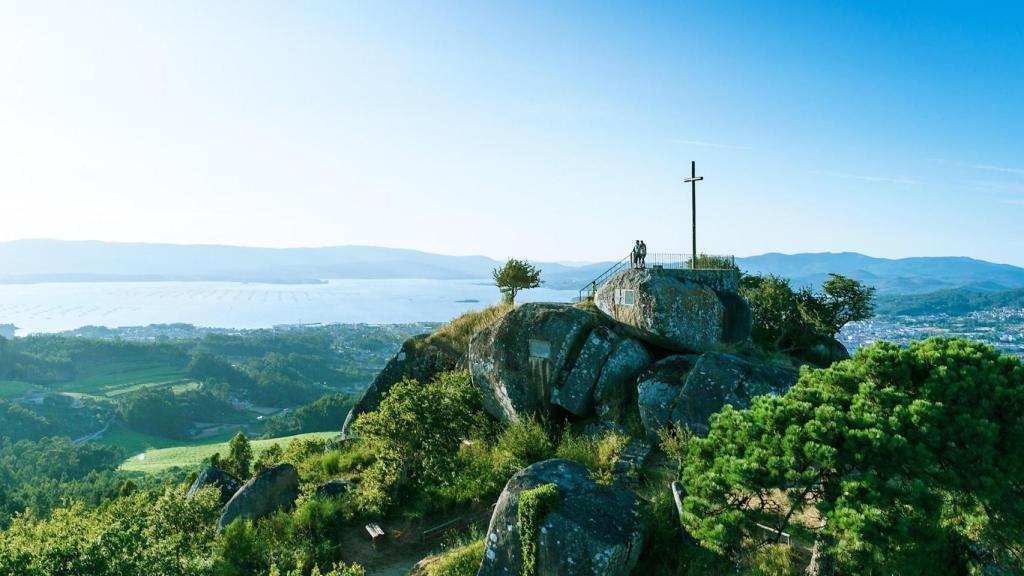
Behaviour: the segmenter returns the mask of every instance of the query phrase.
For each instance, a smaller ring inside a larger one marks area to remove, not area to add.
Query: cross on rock
[[[692,242],[691,267],[693,267],[693,263],[696,263],[697,255],[696,230],[696,182],[703,180],[703,176],[698,177],[696,174],[695,161],[691,161],[691,177],[684,179],[684,182],[691,183],[692,187]]]

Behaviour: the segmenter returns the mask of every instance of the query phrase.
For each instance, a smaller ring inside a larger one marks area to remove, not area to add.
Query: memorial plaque
[[[529,339],[529,357],[534,358],[549,360],[551,355],[550,342],[546,340],[533,339]]]

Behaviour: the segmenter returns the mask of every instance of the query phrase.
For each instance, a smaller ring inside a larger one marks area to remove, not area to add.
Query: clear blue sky
[[[858,251],[880,256],[965,255],[1024,266],[1024,4],[1017,2],[700,2],[694,3],[436,2],[40,2],[3,3],[0,13],[0,240],[35,237],[281,246],[361,244],[407,247],[446,253],[556,260],[594,260],[616,258],[642,237],[653,251],[685,251],[689,245],[689,191],[681,182],[693,158],[706,179],[698,188],[700,248],[710,252],[746,255],[772,251]]]

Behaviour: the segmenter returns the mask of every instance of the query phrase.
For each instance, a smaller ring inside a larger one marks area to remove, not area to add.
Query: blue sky
[[[614,259],[643,237],[653,252],[682,252],[689,248],[689,161],[707,178],[697,189],[700,250],[745,255],[767,252],[856,251],[878,256],[965,255],[1024,266],[1024,6],[1019,3],[871,2],[714,2],[689,3],[191,2],[4,3],[0,11],[0,240],[37,237],[272,246],[363,244],[414,248],[445,253],[556,260]]]

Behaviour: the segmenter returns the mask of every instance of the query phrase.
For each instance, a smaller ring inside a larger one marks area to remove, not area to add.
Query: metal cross
[[[695,161],[691,161],[691,177],[684,179],[684,182],[689,182],[692,186],[692,244],[691,267],[696,263],[697,255],[696,232],[696,182],[703,180],[703,176],[698,177],[696,174]]]

